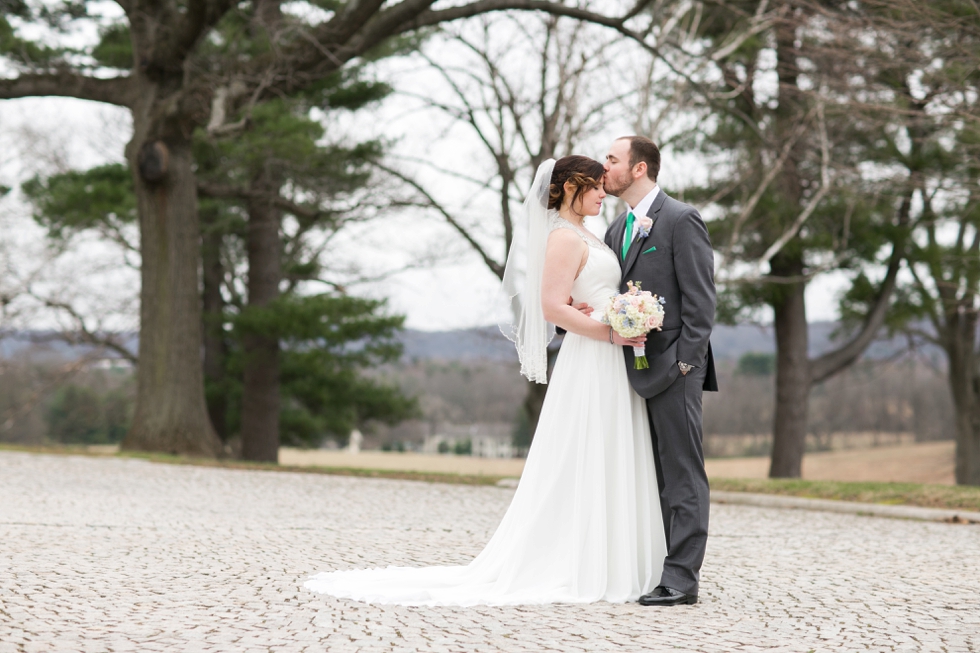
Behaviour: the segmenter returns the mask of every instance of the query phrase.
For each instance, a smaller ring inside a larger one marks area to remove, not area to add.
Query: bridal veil
[[[539,166],[514,228],[501,288],[501,292],[509,309],[509,317],[499,323],[500,331],[515,344],[521,363],[521,372],[528,380],[543,384],[547,384],[547,348],[555,334],[555,326],[545,320],[541,303],[541,289],[546,247],[550,229],[548,204],[551,179],[555,164],[555,159],[548,159]]]

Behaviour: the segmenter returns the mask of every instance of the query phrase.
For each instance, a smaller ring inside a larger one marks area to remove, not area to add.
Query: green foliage
[[[37,17],[45,22],[51,27],[57,29],[64,30],[71,21],[89,17],[88,5],[90,0],[63,0],[59,3],[55,4],[41,4],[37,13]]]
[[[453,452],[457,455],[472,455],[472,443],[471,439],[467,438],[456,442],[453,448]]]
[[[737,364],[736,375],[747,376],[759,376],[757,377],[771,376],[775,370],[775,355],[771,353],[751,352],[747,352],[740,357]]]
[[[60,62],[62,58],[69,50],[64,48],[54,48],[18,37],[13,27],[3,14],[0,14],[0,56],[6,57],[13,62],[22,66],[32,68],[43,68]]]
[[[195,141],[195,156],[200,177],[224,184],[232,183],[245,188],[260,172],[268,171],[288,180],[297,192],[305,190],[304,196],[312,196],[311,208],[323,209],[326,201],[362,187],[369,178],[368,164],[380,157],[381,145],[375,141],[366,141],[349,146],[340,144],[324,144],[325,131],[322,125],[309,117],[304,104],[295,101],[275,100],[258,105],[251,112],[248,129],[237,137],[215,140],[200,130]],[[331,213],[328,209],[320,214],[328,227]]]
[[[105,431],[107,440],[113,443],[121,441],[129,427],[132,418],[133,402],[132,398],[120,390],[114,390],[109,392],[102,397],[103,412],[105,419]]]
[[[133,64],[133,53],[130,32],[128,25],[120,23],[103,28],[100,33],[100,41],[92,51],[93,58],[99,63],[108,67],[123,69],[130,69]]]
[[[864,321],[867,315],[867,309],[878,295],[880,289],[862,272],[856,276],[847,290],[842,296],[839,303],[841,318],[841,330],[846,331],[856,328]],[[891,318],[894,323],[897,314]],[[896,295],[895,302],[899,299]]]
[[[392,90],[389,84],[363,79],[363,67],[351,66],[326,76],[302,92],[299,98],[309,102],[326,110],[333,109],[340,109],[354,111],[385,98]]]
[[[29,7],[25,0],[0,0],[0,17],[5,16],[16,16],[22,18],[29,18],[31,13]]]
[[[334,87],[323,93],[322,97],[325,105],[329,108],[355,110],[382,99],[391,93],[391,88],[388,84],[361,80],[356,80],[347,84]]]
[[[908,505],[947,509],[980,510],[980,488],[945,485],[931,485],[907,483],[816,481],[795,479],[731,479],[711,478],[710,486],[713,491],[744,492],[792,496],[895,505]]]
[[[34,219],[47,230],[51,238],[62,238],[78,231],[103,227],[119,228],[137,221],[136,202],[131,176],[127,167],[122,164],[107,164],[84,171],[72,171],[51,176],[45,179],[36,176],[22,185],[22,190],[35,207]]]
[[[24,0],[0,0],[0,54],[19,66],[30,69],[41,69],[65,64],[66,55],[77,54],[77,50],[67,47],[52,47],[40,42],[21,38],[6,17],[15,17],[27,22],[39,22],[54,30],[65,32],[78,19],[91,17],[88,8],[89,0],[63,0],[59,3],[30,3]]]
[[[342,295],[292,296],[286,295],[267,308],[248,307],[234,321],[234,351],[228,363],[234,372],[230,417],[232,431],[238,428],[240,408],[240,342],[246,333],[277,337],[282,344],[281,367],[282,410],[280,422],[282,444],[294,446],[316,446],[327,437],[346,438],[351,430],[369,420],[393,423],[418,415],[416,400],[407,397],[395,387],[364,375],[363,371],[380,364],[397,360],[401,353],[401,345],[395,338],[405,318],[383,314],[385,302]]]
[[[86,386],[73,384],[68,384],[57,391],[46,408],[45,415],[48,426],[48,438],[64,444],[112,444],[121,441],[130,423],[132,408],[132,398],[119,390],[110,391],[103,395]]]

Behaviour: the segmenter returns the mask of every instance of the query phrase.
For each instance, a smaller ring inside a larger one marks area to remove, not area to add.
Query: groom
[[[699,590],[699,571],[704,559],[708,526],[709,492],[702,451],[702,390],[718,391],[709,338],[715,317],[715,296],[712,249],[706,227],[697,210],[666,195],[657,185],[661,155],[653,141],[637,135],[616,139],[605,160],[604,191],[623,200],[630,208],[609,226],[604,241],[619,256],[622,269],[621,291],[625,292],[627,281],[641,282],[643,290],[659,295],[666,303],[662,330],[649,333],[645,345],[650,369],[635,370],[632,347],[625,347],[628,376],[633,389],[647,401],[667,548],[660,584],[650,593],[639,597],[642,605],[696,604]]]

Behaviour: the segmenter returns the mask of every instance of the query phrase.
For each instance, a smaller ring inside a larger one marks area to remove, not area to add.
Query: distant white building
[[[88,364],[88,369],[115,370],[129,370],[134,368],[133,363],[129,360],[117,357],[113,358],[107,357],[94,360]]]
[[[350,433],[348,444],[344,451],[351,454],[359,454],[361,450],[361,446],[363,441],[363,435],[360,430],[355,429]]]
[[[506,423],[479,423],[469,425],[447,424],[440,425],[435,433],[426,437],[422,449],[423,454],[454,453],[460,447],[464,447],[467,441],[470,445],[470,455],[477,457],[494,458],[512,458],[515,454],[512,439],[513,425]]]

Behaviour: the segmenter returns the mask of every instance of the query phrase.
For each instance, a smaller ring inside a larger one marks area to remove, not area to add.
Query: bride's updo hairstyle
[[[574,206],[584,192],[599,187],[602,183],[602,179],[604,172],[603,164],[588,157],[577,155],[570,155],[557,160],[555,163],[550,182],[548,208],[558,210],[562,205],[566,197],[565,185],[567,181],[573,186],[574,190],[571,200],[571,206]]]

